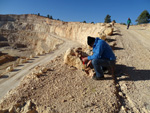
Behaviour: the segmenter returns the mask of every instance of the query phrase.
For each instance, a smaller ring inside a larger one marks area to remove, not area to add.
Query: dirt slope
[[[150,63],[150,45],[149,47],[150,41],[150,30],[144,28],[140,26],[131,26],[129,30],[126,29],[126,26],[116,26],[118,27],[116,28],[120,30],[120,38],[117,38],[117,46],[119,50],[115,52],[117,57],[118,71],[116,75],[121,90],[123,94],[123,97],[121,101],[122,104],[128,112],[143,113],[149,113],[150,111]],[[123,113],[122,109],[120,112]]]

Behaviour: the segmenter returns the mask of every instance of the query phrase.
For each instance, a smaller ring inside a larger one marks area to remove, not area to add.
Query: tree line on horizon
[[[141,24],[150,23],[150,13],[146,10],[144,10],[138,17],[135,21],[138,23],[136,24]],[[111,17],[108,13],[104,19],[104,23],[108,23],[113,22],[111,21]],[[122,23],[120,24],[126,25],[126,23]],[[86,23],[86,21],[83,21],[83,23]],[[117,21],[113,20],[115,23],[117,23],[115,22]],[[93,23],[95,22],[90,22]]]
[[[141,24],[150,23],[150,15],[148,11],[146,10],[144,10],[138,17],[135,21],[138,23],[136,24]],[[110,23],[111,21],[111,16],[110,15],[106,15],[105,20],[104,18],[104,23]],[[124,23],[120,23],[125,25],[127,24]],[[115,21],[114,19],[113,21]]]
[[[36,15],[48,18],[54,20],[54,19],[51,14],[50,16],[49,14],[46,16],[39,15],[41,14],[39,13]],[[56,19],[59,20],[61,19]]]
[[[150,23],[150,13],[146,10],[144,10],[138,17],[135,21],[136,22],[138,23],[136,24],[141,24]],[[111,21],[111,17],[108,13],[104,19],[104,23],[108,23],[113,22]],[[48,14],[47,17],[47,18],[52,19],[54,18],[52,16]],[[84,19],[83,23],[87,23]],[[120,24],[126,25],[126,23],[122,23]],[[40,16],[41,16],[39,12],[37,15]],[[91,22],[91,24],[94,24],[94,22]],[[117,21],[113,20],[115,23],[117,23],[115,22]],[[59,20],[61,19],[56,19]],[[43,17],[45,17],[44,15]]]

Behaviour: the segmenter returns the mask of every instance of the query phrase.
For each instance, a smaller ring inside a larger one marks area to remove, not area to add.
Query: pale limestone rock
[[[41,54],[37,52],[36,55],[37,56],[39,56]]]
[[[37,66],[33,69],[36,70],[40,68],[39,64],[38,66]]]
[[[30,100],[29,100],[30,101],[27,101],[26,105],[24,107],[23,112],[26,113],[33,108],[31,107],[32,103]]]
[[[111,25],[114,26],[115,22],[113,21],[112,20]]]
[[[33,55],[30,55],[30,59],[34,58],[33,57]]]
[[[9,113],[15,113],[16,111],[13,105],[9,110]]]
[[[100,33],[99,31],[98,35],[100,35],[98,37],[103,40],[107,39],[106,38],[106,34],[104,33]]]
[[[89,75],[91,78],[94,74],[95,73],[94,70],[90,69],[92,70],[89,70]]]
[[[6,72],[9,72],[13,70],[13,66],[10,66],[6,68]]]
[[[22,63],[26,63],[28,61],[25,59],[21,59],[20,62]]]
[[[40,52],[40,55],[46,54],[45,53],[44,49],[43,51]]]
[[[16,61],[19,65],[20,62],[20,59],[19,57]]]
[[[117,93],[122,97],[123,97],[123,96],[122,92]]]
[[[113,28],[106,28],[104,31],[105,34],[109,36],[113,34]]]
[[[43,73],[47,72],[47,68],[43,67],[41,68],[43,69],[41,69]]]
[[[79,57],[75,56],[75,53],[73,49],[68,49],[65,54],[64,57],[64,63],[68,64],[69,65],[77,68],[78,69],[83,69],[83,65],[81,59]]]
[[[44,74],[43,73],[43,71],[41,70],[37,73],[40,75]]]

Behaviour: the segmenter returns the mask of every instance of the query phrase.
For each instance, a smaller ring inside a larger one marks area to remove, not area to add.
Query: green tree
[[[114,21],[113,19],[114,23],[116,23],[115,19]]]
[[[138,25],[139,24],[148,23],[150,22],[150,15],[148,11],[146,10],[144,10],[139,16],[136,21]]]
[[[94,22],[91,22],[91,24],[94,24]]]
[[[49,18],[50,17],[48,13],[47,18]]]
[[[106,15],[105,20],[104,18],[104,23],[110,23],[111,21],[111,16],[110,15]]]
[[[48,18],[53,19],[53,17],[51,16]]]
[[[122,25],[126,25],[126,23],[119,23]]]
[[[38,16],[40,16],[40,13],[38,13]]]
[[[86,21],[83,21],[83,23],[86,23]]]

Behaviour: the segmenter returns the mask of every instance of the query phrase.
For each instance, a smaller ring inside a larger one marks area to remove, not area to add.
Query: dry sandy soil
[[[118,44],[114,47],[114,51],[117,58],[116,70],[115,74],[115,78],[112,78],[112,75],[106,75],[104,80],[97,81],[93,80],[82,71],[69,66],[63,63],[63,53],[54,59],[54,58],[47,60],[43,66],[49,70],[40,77],[33,76],[30,72],[22,81],[19,86],[12,90],[1,100],[0,109],[8,109],[12,106],[18,103],[22,103],[26,102],[30,100],[34,103],[36,107],[36,111],[40,112],[49,113],[68,113],[72,112],[77,113],[112,113],[114,112],[119,113],[149,113],[150,111],[150,74],[150,49],[149,45],[150,41],[150,30],[140,26],[131,26],[129,30],[126,29],[126,26],[120,25],[116,25],[115,30],[113,36],[109,36],[107,42],[110,43],[115,42]],[[57,56],[58,54],[54,52],[54,56]],[[67,43],[72,45],[72,42]]]
[[[120,35],[118,39],[117,37],[117,46],[119,50],[115,52],[115,53],[117,57],[117,62],[118,66],[115,68],[119,67],[120,74],[116,74],[117,80],[118,84],[119,82],[120,89],[122,93],[121,100],[122,105],[128,112],[143,113],[149,113],[150,111],[150,63],[150,45],[149,47],[150,39],[150,31],[149,27],[148,29],[144,27],[138,26],[131,26],[129,30],[128,29],[127,31],[125,26],[117,26],[117,29],[120,30]]]

